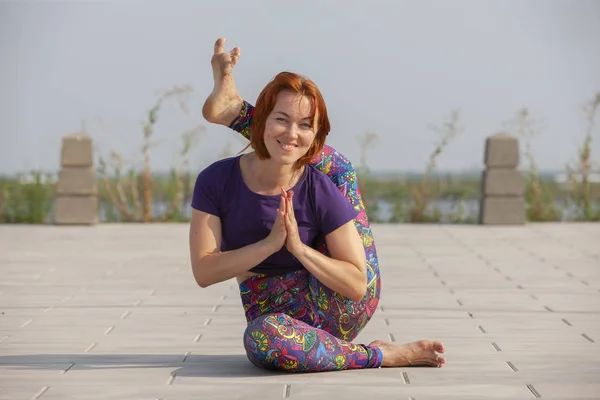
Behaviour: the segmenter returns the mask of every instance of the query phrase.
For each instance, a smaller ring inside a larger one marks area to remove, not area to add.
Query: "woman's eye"
[[[275,119],[278,121],[281,122],[286,122],[284,118],[280,117],[279,117]]]
[[[300,125],[306,129],[310,129],[312,128],[311,124],[307,123],[303,123],[305,124]]]

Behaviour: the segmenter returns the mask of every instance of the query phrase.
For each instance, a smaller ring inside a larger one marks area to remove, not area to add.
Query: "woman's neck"
[[[260,160],[254,152],[246,156],[247,158],[246,168],[242,168],[242,171],[246,170],[247,174],[244,174],[244,179],[251,190],[263,194],[279,194],[282,188],[287,191],[295,185],[302,174],[303,169],[295,170],[293,165],[283,165],[275,163],[272,159]]]

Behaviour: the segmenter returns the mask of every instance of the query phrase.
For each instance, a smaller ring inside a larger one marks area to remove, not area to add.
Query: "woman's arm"
[[[367,285],[366,258],[364,247],[353,221],[352,220],[325,236],[325,238],[330,257],[325,255],[309,246],[302,244],[293,254],[304,266],[307,270],[326,286],[332,290],[341,294],[356,302],[360,301],[366,295]]]
[[[366,257],[364,246],[352,219],[334,229],[325,235],[325,241],[329,252],[328,256],[303,243],[300,239],[293,206],[293,191],[282,193],[282,200],[285,195],[285,225],[287,230],[286,247],[306,269],[310,272],[321,282],[330,289],[347,297],[354,301],[360,301],[365,295],[367,288]],[[345,200],[330,181],[328,183],[329,189],[334,195],[320,199],[332,203],[335,196],[340,202]]]
[[[199,286],[204,288],[217,283],[233,278],[248,271],[263,261],[282,247],[285,240],[285,227],[278,214],[271,232],[266,238],[255,243],[232,251],[220,252],[221,244],[221,220],[217,216],[194,209],[192,209],[192,216],[189,235],[190,258],[194,278]]]

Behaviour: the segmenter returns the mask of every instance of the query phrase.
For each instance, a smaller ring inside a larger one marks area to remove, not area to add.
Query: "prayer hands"
[[[278,251],[285,245],[287,250],[294,255],[301,250],[304,245],[301,240],[299,234],[297,222],[295,218],[293,206],[293,191],[286,192],[281,188],[280,204],[277,210],[277,215],[273,226],[265,241],[272,249],[273,253]]]
[[[287,233],[285,221],[286,199],[282,195],[280,201],[280,206],[277,210],[277,215],[273,226],[270,233],[265,240],[273,249],[273,253],[279,251],[283,246],[286,243]]]
[[[302,249],[303,244],[299,236],[298,227],[297,222],[295,218],[292,199],[294,193],[290,190],[287,194],[282,188],[282,199],[285,199],[285,203],[286,205],[284,217],[285,226],[287,233],[285,244],[288,251],[296,256],[296,252]]]

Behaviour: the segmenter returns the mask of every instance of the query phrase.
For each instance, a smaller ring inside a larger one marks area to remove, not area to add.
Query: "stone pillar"
[[[91,225],[98,223],[98,205],[97,192],[93,160],[92,141],[90,137],[84,134],[72,134],[64,137],[62,141],[61,158],[61,168],[58,179],[57,194],[54,205],[54,224]]]
[[[504,133],[500,133],[486,139],[484,160],[485,164],[485,169],[482,176],[482,197],[480,207],[480,223],[484,225],[521,225],[526,223],[526,203],[524,197],[524,181],[521,172],[517,169],[519,162],[519,145],[517,139]]]

